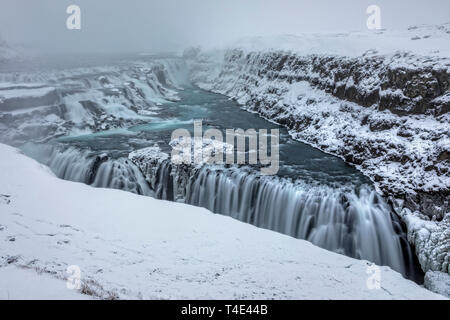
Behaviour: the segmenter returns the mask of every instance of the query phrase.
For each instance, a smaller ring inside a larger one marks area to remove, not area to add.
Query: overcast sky
[[[365,30],[367,17],[366,8],[374,3],[381,7],[382,27],[389,29],[403,29],[409,26],[422,23],[431,24],[450,22],[450,0],[291,0],[113,0],[0,0],[0,33],[4,39],[12,43],[29,44],[42,50],[61,51],[114,52],[137,51],[165,51],[178,50],[190,45],[220,44],[245,36],[283,34],[296,34],[304,32],[333,32]],[[81,7],[81,30],[67,30],[66,25],[66,9],[71,3]]]

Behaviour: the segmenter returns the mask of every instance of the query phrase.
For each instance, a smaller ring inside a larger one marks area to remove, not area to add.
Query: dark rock
[[[371,119],[369,125],[370,130],[374,132],[381,131],[383,131],[391,129],[396,125],[396,123],[392,121],[384,119]]]

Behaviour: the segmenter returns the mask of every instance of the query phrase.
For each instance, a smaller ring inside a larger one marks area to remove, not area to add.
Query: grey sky
[[[295,34],[305,32],[327,32],[361,30],[365,28],[367,16],[365,10],[369,4],[378,4],[382,11],[382,27],[390,29],[402,29],[410,25],[426,23],[431,24],[450,22],[450,0],[444,0],[268,0],[121,0],[0,0],[0,32],[5,40],[13,43],[30,44],[42,50],[61,51],[94,51],[107,52],[177,50],[190,45],[219,44],[245,36],[278,34],[285,33]],[[82,16],[82,30],[67,30],[65,23],[67,18],[66,9],[71,4],[80,5]]]

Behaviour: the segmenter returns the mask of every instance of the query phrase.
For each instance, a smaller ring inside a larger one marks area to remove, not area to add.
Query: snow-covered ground
[[[450,55],[450,47],[447,43],[450,37],[450,23],[438,25],[422,25],[412,26],[405,30],[386,30],[386,29],[370,31],[347,32],[335,33],[316,33],[289,35],[278,36],[280,35],[257,37],[247,37],[226,45],[224,47],[229,47],[242,48],[249,52],[251,51],[274,50],[292,51],[300,55],[307,55],[312,53],[319,54],[331,54],[354,57],[362,55],[370,50],[379,54],[390,54],[396,51],[412,52],[423,55],[435,55],[448,58]]]
[[[85,185],[58,179],[48,169],[9,146],[0,144],[0,298],[87,298],[79,292],[98,298],[154,298],[158,299],[175,298],[319,299],[442,299],[440,295],[435,294],[402,277],[387,267],[380,267],[381,289],[369,289],[371,264],[320,249],[307,242],[242,223],[225,216],[213,214],[207,210],[178,203],[168,202],[111,189],[95,189]],[[81,273],[81,292],[67,290],[65,279],[70,276],[66,271],[68,266],[79,266]]]
[[[0,280],[0,300],[27,300],[31,299],[54,300],[84,300],[91,299],[94,297],[87,295],[85,295],[75,290],[68,290],[65,281],[56,278],[46,273],[39,273],[31,269],[12,266],[1,267]]]

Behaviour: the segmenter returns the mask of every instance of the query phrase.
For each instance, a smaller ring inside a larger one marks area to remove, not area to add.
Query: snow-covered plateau
[[[357,260],[321,249],[307,242],[239,222],[231,218],[213,214],[205,209],[172,202],[163,201],[118,190],[93,188],[84,184],[58,179],[48,168],[27,157],[15,148],[1,144],[0,149],[0,223],[1,250],[0,259],[0,299],[31,298],[80,299],[86,298],[119,299],[194,299],[198,298],[233,299],[437,299],[444,298],[406,279],[388,267],[380,267],[380,289],[375,289],[371,284],[373,265],[367,261]],[[81,273],[81,290],[68,290],[65,282],[71,275],[66,272],[68,266],[79,266]]]
[[[408,225],[409,239],[415,246],[417,255],[424,271],[430,270],[450,274],[450,233],[448,224],[450,209],[450,23],[438,26],[416,26],[402,32],[379,31],[325,35],[321,34],[294,36],[249,38],[219,49],[192,48],[185,51],[184,56],[188,62],[192,81],[202,88],[226,95],[240,103],[247,110],[288,128],[292,137],[339,157],[352,164],[373,180],[379,191],[389,200],[396,211]]]

